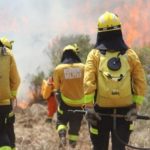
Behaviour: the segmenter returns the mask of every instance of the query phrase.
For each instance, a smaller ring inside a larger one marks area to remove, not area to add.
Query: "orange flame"
[[[17,102],[17,107],[21,109],[26,109],[30,106],[32,105],[32,104],[35,100],[34,93],[30,90],[29,89],[26,93],[26,98],[22,99],[19,99]]]
[[[21,109],[23,109],[23,110],[28,108],[29,104],[29,103],[25,101],[27,100],[21,100],[21,101],[17,103],[17,107]]]
[[[138,0],[137,1],[133,1],[127,4],[127,3],[122,6],[120,6],[114,10],[119,16],[121,18],[122,22],[123,33],[125,34],[125,38],[128,44],[131,45],[137,46],[150,45],[150,40],[149,36],[150,30],[149,26],[150,22],[150,16],[149,12],[150,8],[150,1],[146,1]]]

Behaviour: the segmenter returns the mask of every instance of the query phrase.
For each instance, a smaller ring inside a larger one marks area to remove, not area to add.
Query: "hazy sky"
[[[96,36],[97,24],[98,17],[105,11],[112,11],[116,13],[120,16],[121,20],[124,24],[124,32],[129,31],[127,38],[132,43],[139,44],[141,39],[149,42],[150,38],[149,39],[150,27],[149,29],[150,19],[149,11],[150,9],[150,0],[0,0],[0,37],[5,36],[9,39],[15,41],[13,48],[13,52],[15,56],[22,79],[25,77],[27,73],[34,73],[38,66],[45,71],[50,65],[47,57],[43,52],[44,49],[48,47],[48,43],[57,36],[73,34],[89,34],[93,40]],[[137,39],[134,42],[133,39]]]
[[[84,33],[88,34],[88,32],[92,33],[92,32],[96,31],[96,23],[99,12],[95,15],[94,9],[97,8],[96,4],[97,0],[92,0],[92,3],[90,3],[90,0],[75,0],[73,1],[65,0],[10,0],[0,0],[0,31],[0,36],[5,36],[9,39],[15,41],[13,48],[13,51],[15,55],[18,66],[22,76],[23,76],[29,72],[33,73],[38,66],[44,67],[47,62],[45,56],[42,51],[47,47],[49,42],[55,37],[59,35],[76,33]],[[95,25],[94,28],[89,26],[91,24]],[[88,22],[92,20],[93,23]]]
[[[136,8],[138,9],[137,2],[148,2],[148,0],[86,0],[27,0],[0,0],[0,36],[6,36],[10,39],[15,41],[13,49],[18,65],[20,71],[22,76],[25,76],[28,72],[33,73],[39,65],[42,69],[46,69],[45,64],[47,64],[47,59],[43,53],[43,50],[47,47],[49,42],[54,38],[65,34],[87,34],[91,35],[92,39],[96,34],[97,20],[101,13],[112,10],[118,13],[121,18],[125,23],[129,24],[129,22],[125,22],[125,20],[128,20],[128,14],[133,16]],[[144,7],[140,13],[147,12],[147,3],[143,7]],[[124,5],[126,11],[122,10],[122,11],[118,10]],[[142,7],[142,3],[138,5]],[[143,18],[145,17],[147,19],[144,15]],[[137,21],[136,24],[137,27]]]
[[[95,10],[100,8],[98,8],[97,3],[101,1],[96,0],[92,0],[92,4],[90,0],[56,0],[0,0],[0,37],[5,36],[9,39],[15,41],[13,48],[13,52],[15,56],[19,71],[21,75],[22,83],[20,87],[21,95],[26,95],[24,94],[26,87],[23,81],[25,76],[29,73],[34,74],[38,66],[44,71],[48,70],[50,65],[47,57],[43,52],[44,49],[48,47],[48,43],[54,38],[65,34],[77,34],[79,33],[92,34],[96,33],[97,16],[98,17],[100,13]]]

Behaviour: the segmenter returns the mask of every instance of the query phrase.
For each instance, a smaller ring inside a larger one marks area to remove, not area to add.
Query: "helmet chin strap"
[[[118,134],[117,135],[116,126],[116,122],[117,114],[116,116],[117,113],[115,108],[113,114],[114,114],[113,119],[113,128],[114,134],[118,141],[122,144],[130,148],[140,150],[150,150],[150,148],[146,148],[136,147],[128,144],[120,138]]]

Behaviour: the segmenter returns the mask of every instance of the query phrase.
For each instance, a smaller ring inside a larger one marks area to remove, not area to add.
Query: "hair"
[[[77,63],[81,62],[81,60],[77,54],[72,50],[65,50],[67,51],[63,52],[61,59],[61,63],[65,63],[63,64],[67,63],[65,64],[70,63]]]

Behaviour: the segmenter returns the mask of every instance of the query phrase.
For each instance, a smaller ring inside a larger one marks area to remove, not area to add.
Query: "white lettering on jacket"
[[[66,79],[70,79],[81,78],[82,74],[81,76],[81,72],[80,68],[66,68],[68,69],[64,69],[64,78]]]

